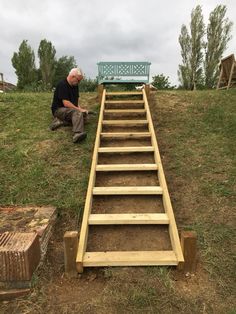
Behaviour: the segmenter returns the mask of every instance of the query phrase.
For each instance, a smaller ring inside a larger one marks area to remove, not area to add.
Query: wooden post
[[[0,73],[2,84],[2,90],[5,91],[5,87],[4,80],[3,73]]]
[[[29,294],[30,293],[30,289],[28,288],[26,289],[14,289],[0,290],[0,301],[8,301],[19,297],[23,297]]]
[[[181,245],[184,257],[184,264],[180,264],[178,268],[179,270],[183,270],[186,272],[193,272],[196,270],[197,258],[197,236],[196,232],[192,231],[183,231],[181,234]]]
[[[229,78],[227,88],[228,90],[230,87],[232,78],[234,70],[235,65],[234,61],[231,67]]]
[[[148,102],[150,99],[150,86],[147,84],[145,84],[145,90]]]
[[[78,232],[76,231],[66,231],[64,235],[64,254],[65,272],[67,276],[68,274],[68,277],[73,278],[77,276],[76,262],[76,258],[78,246]]]
[[[220,75],[218,80],[217,89],[221,88],[220,87],[220,85],[223,74],[223,67],[221,64]]]
[[[98,99],[100,104],[102,100],[103,91],[104,89],[104,85],[103,84],[99,84],[98,87]]]

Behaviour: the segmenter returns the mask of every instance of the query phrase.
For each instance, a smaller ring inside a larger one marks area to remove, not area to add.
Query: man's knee
[[[72,109],[73,111],[72,115],[78,118],[83,118],[83,116],[82,112],[79,111],[75,109]]]
[[[66,111],[63,109],[67,109],[65,108],[61,108],[57,109],[54,113],[54,117],[56,117],[62,120],[64,120],[66,115]]]

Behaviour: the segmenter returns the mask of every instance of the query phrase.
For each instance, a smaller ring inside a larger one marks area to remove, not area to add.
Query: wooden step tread
[[[157,265],[155,266],[162,265],[178,265],[178,261],[174,252],[175,251],[112,251],[108,252],[85,252],[83,259],[83,266],[87,267],[106,266],[148,266],[148,265],[152,266]]]
[[[102,124],[105,125],[137,125],[148,124],[148,121],[146,120],[103,120]]]
[[[128,186],[120,187],[122,186],[118,187],[94,187],[93,190],[93,194],[96,195],[162,195],[163,191],[161,187],[159,186]]]
[[[132,92],[106,92],[106,96],[123,95],[142,95],[143,93],[138,91],[134,91]]]
[[[142,100],[107,100],[106,99],[105,104],[144,104],[144,101]]]
[[[151,136],[151,133],[149,132],[104,132],[100,133],[101,137],[106,138],[104,137],[109,138],[115,137],[118,138],[146,138]]]
[[[89,224],[92,225],[106,225],[115,224],[113,225],[122,224],[169,224],[169,219],[166,213],[150,213],[138,214],[132,213],[134,214],[90,214],[89,219]]]
[[[102,164],[96,166],[96,171],[143,171],[156,170],[158,169],[157,164]]]
[[[107,109],[103,111],[105,112],[103,113],[108,113],[106,114],[110,113],[114,114],[115,113],[122,113],[133,114],[140,113],[144,113],[147,111],[144,109]]]
[[[136,147],[102,147],[98,148],[98,152],[101,153],[114,153],[131,152],[152,152],[154,151],[154,147],[152,146],[138,146]]]

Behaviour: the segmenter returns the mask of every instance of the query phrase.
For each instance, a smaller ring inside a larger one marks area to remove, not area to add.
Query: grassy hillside
[[[27,298],[0,305],[1,312],[24,313],[40,313],[46,310],[51,313],[105,313],[236,313],[235,291],[235,253],[236,163],[236,90],[228,91],[205,91],[189,92],[181,91],[159,92],[152,94],[150,106],[164,168],[179,231],[184,230],[196,230],[198,237],[199,259],[196,274],[182,274],[168,267],[107,268],[95,270],[87,270],[79,279],[69,280],[63,277],[63,252],[62,239],[64,231],[76,228],[77,215],[82,211],[86,192],[98,116],[93,116],[87,126],[88,138],[83,144],[73,145],[70,126],[53,132],[48,129],[51,120],[50,105],[52,94],[22,94],[12,93],[0,95],[0,197],[2,205],[17,204],[50,204],[59,208],[60,215],[45,264],[37,272],[35,279],[36,284],[33,293]],[[99,111],[95,93],[81,94],[81,105]]]
[[[90,164],[90,158],[93,147],[96,127],[96,117],[91,116],[91,122],[86,129],[88,132],[88,139],[81,145],[72,145],[72,136],[71,127],[65,127],[53,132],[48,129],[52,119],[50,108],[50,104],[52,95],[44,93],[34,94],[21,93],[23,94],[12,93],[1,96],[0,109],[0,138],[1,142],[0,159],[1,185],[0,189],[1,201],[2,204],[25,204],[29,203],[38,204],[51,204],[61,209],[68,209],[76,211],[80,211],[83,206],[83,202],[86,191]],[[96,110],[98,106],[95,98],[95,94],[85,94],[81,103],[82,107],[85,102],[87,107]]]

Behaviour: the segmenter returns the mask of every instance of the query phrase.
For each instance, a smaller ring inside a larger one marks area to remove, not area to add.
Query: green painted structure
[[[98,67],[98,84],[125,83],[149,83],[150,62],[100,62],[97,63]]]

